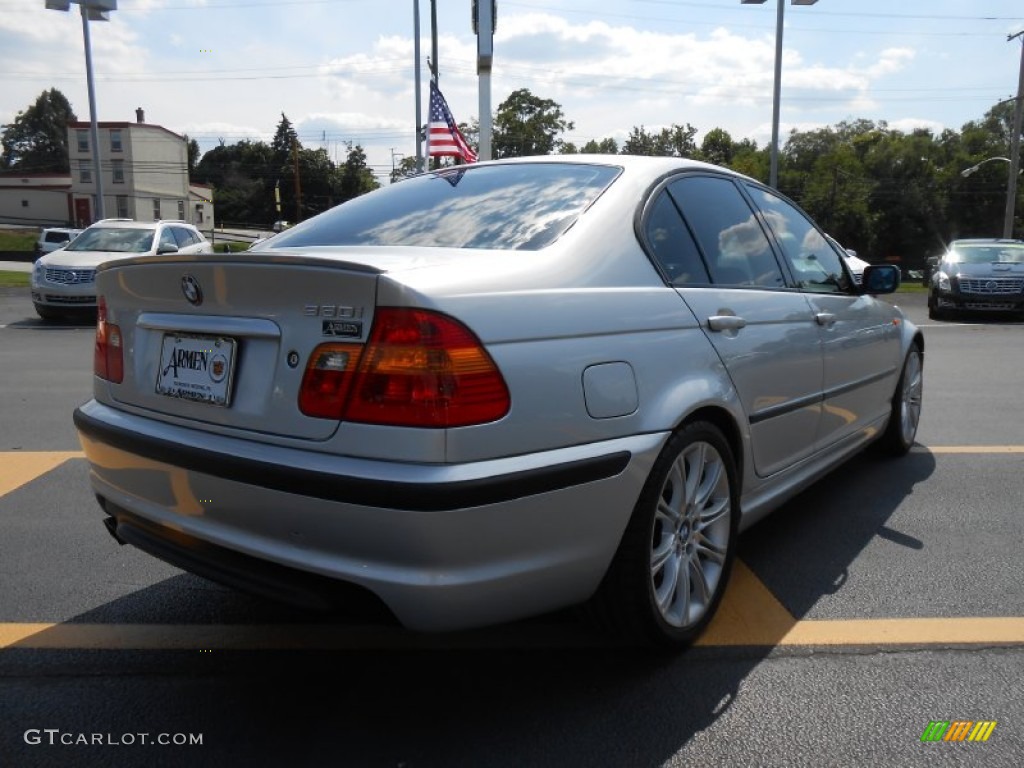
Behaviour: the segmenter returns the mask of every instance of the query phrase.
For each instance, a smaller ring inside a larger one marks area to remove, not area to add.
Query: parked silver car
[[[98,499],[114,536],[182,567],[240,587],[311,605],[335,605],[341,583],[373,594],[405,625],[420,630],[448,630],[506,621],[588,601],[607,625],[632,641],[687,644],[708,624],[724,592],[739,532],[871,442],[900,455],[913,444],[921,409],[923,337],[898,309],[871,296],[898,287],[896,267],[867,266],[860,288],[821,231],[791,202],[752,179],[713,166],[669,158],[560,156],[476,164],[429,173],[352,200],[240,254],[115,261],[99,268],[94,398],[74,414]]]
[[[935,260],[928,282],[928,306],[930,319],[946,319],[956,312],[1011,312],[1024,313],[1024,241],[1001,239],[979,239],[954,240],[943,255]]]

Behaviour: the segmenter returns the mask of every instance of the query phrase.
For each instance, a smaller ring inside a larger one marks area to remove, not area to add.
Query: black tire
[[[902,371],[893,396],[889,421],[886,430],[875,444],[879,452],[892,456],[902,456],[908,453],[914,443],[919,423],[921,412],[923,388],[923,354],[919,344],[915,343],[911,347],[905,359]]]
[[[650,472],[611,565],[590,605],[592,615],[619,639],[631,645],[682,648],[692,642],[708,625],[722,600],[735,555],[739,516],[738,511],[739,487],[736,463],[729,445],[718,426],[698,420],[681,428],[669,439]],[[687,477],[698,477],[687,484]]]

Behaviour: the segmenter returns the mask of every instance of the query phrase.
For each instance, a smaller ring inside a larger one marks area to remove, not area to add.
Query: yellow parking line
[[[524,646],[549,646],[604,645],[604,639],[580,626],[511,625],[497,633],[488,630],[442,635],[420,635],[389,626],[311,624],[307,625],[192,625],[64,623],[0,623],[0,649],[10,648],[74,650],[89,649],[124,650],[200,650],[209,652],[235,650],[311,650],[425,648],[503,648]],[[748,646],[757,647],[1024,644],[1024,617],[983,617],[847,620],[796,620],[746,565],[737,561],[731,582],[716,617],[696,645],[705,647]]]
[[[1024,453],[1024,446],[1018,445],[1005,445],[1003,446],[914,446],[912,451],[916,453],[951,454],[1005,454]]]
[[[0,496],[5,494],[21,486],[50,471],[69,459],[76,458],[84,458],[84,454],[79,451],[51,452],[26,452],[17,451],[0,453]]]

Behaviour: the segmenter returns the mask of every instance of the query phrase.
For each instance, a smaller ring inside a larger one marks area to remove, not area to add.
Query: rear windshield
[[[517,250],[536,250],[547,246],[565,232],[614,179],[621,169],[609,166],[560,163],[537,163],[457,167],[419,176],[347,202],[269,240],[253,249],[340,245],[419,246]]]
[[[61,243],[69,241],[71,237],[70,233],[66,232],[49,231],[44,234],[44,242],[49,243]]]
[[[101,251],[131,253],[144,253],[151,250],[155,229],[116,228],[90,227],[75,239],[65,250],[70,251]]]

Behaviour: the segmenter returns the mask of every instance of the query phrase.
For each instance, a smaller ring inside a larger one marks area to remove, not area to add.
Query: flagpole
[[[415,118],[416,124],[415,128],[416,146],[416,171],[421,173],[424,169],[423,138],[420,133],[424,131],[422,115],[421,71],[420,26],[419,0],[413,0],[414,28],[414,55],[415,63],[414,67],[415,87]]]

